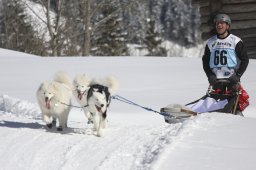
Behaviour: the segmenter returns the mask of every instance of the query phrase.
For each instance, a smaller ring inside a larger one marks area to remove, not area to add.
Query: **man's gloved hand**
[[[215,75],[210,75],[208,78],[208,83],[209,81],[210,85],[215,85],[217,83],[217,79]]]
[[[232,76],[227,79],[231,82],[229,83],[236,84],[240,82],[240,76],[236,75],[238,74],[233,74]]]

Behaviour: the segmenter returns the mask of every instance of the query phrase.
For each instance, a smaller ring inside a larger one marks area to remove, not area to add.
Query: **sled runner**
[[[222,79],[217,81],[219,82],[213,86],[209,86],[206,95],[195,101],[187,104],[184,106],[177,104],[166,106],[159,111],[169,113],[170,116],[164,116],[165,122],[170,123],[174,123],[181,122],[189,118],[198,114],[209,112],[215,112],[228,113],[243,116],[242,112],[249,104],[249,100],[248,102],[249,97],[245,90],[244,90],[240,84],[231,84],[227,79]]]

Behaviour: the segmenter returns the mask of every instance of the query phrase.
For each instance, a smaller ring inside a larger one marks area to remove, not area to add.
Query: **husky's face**
[[[90,104],[93,105],[94,105],[94,106],[98,112],[103,113],[106,111],[107,107],[107,102],[106,95],[104,91],[103,92],[99,92],[98,89],[93,89],[92,96],[90,98],[90,102],[91,100]]]

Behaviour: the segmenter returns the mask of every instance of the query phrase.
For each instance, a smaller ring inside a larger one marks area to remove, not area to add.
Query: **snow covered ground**
[[[171,103],[185,104],[199,98],[205,94],[208,85],[202,67],[200,58],[129,57],[84,57],[46,58],[0,49],[0,75],[1,79],[0,90],[0,169],[7,170],[36,170],[55,170],[59,169],[66,170],[94,169],[99,170],[145,170],[149,169],[158,170],[239,170],[243,169],[250,170],[256,169],[255,159],[256,155],[256,118],[255,110],[256,106],[256,64],[255,60],[251,60],[248,69],[242,79],[243,87],[249,92],[251,105],[244,111],[245,117],[216,113],[207,113],[200,115],[185,122],[171,125],[165,123],[161,115],[115,100],[111,104],[108,117],[108,126],[103,137],[97,137],[93,135],[91,125],[87,125],[85,117],[80,109],[72,108],[68,124],[69,128],[60,133],[55,130],[47,130],[41,119],[40,111],[36,102],[35,93],[40,83],[45,80],[51,80],[56,71],[65,70],[72,78],[79,73],[84,73],[91,77],[104,77],[108,75],[113,75],[117,77],[120,83],[119,95],[129,99],[136,103],[157,110]],[[77,105],[74,99],[72,104]]]

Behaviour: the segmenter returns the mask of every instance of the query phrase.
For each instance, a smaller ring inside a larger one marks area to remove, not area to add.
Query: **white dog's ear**
[[[41,84],[39,88],[39,90],[42,90],[50,85],[50,82],[49,81],[45,81],[42,83]]]
[[[38,89],[38,91],[41,91],[44,85],[44,83],[41,83]]]
[[[52,82],[51,84],[53,88],[57,91],[58,89],[58,87],[56,83]]]
[[[76,85],[74,84],[71,85],[71,90],[74,91],[76,90]]]
[[[88,87],[91,82],[91,78],[85,74],[83,74],[84,83],[85,81],[87,84]]]

